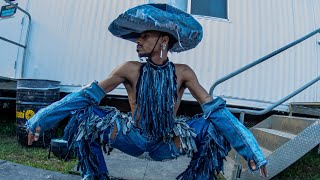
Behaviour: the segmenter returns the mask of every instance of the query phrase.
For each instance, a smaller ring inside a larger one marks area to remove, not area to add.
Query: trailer
[[[62,1],[40,0],[15,0],[13,2],[30,14],[32,19],[22,12],[18,11],[12,16],[0,19],[0,49],[1,57],[0,76],[6,79],[44,79],[61,81],[61,92],[73,92],[94,80],[100,81],[107,77],[115,67],[128,60],[140,61],[135,51],[135,44],[112,36],[107,29],[112,20],[128,8],[144,3],[155,2],[151,0],[93,1],[77,0]],[[181,53],[173,53],[168,56],[175,63],[185,63],[194,69],[201,84],[208,90],[215,80],[260,58],[298,39],[320,27],[319,10],[320,2],[316,0],[304,0],[298,1],[284,0],[278,1],[274,0],[266,1],[246,0],[242,1],[232,0],[219,1],[213,0],[188,0],[184,1],[166,1],[192,14],[202,24],[204,32],[203,40],[195,49]],[[228,104],[256,108],[263,108],[280,99],[320,74],[320,33],[247,71],[218,86],[214,92],[213,96],[222,96],[227,99]],[[320,102],[319,82],[276,108],[282,111],[288,111],[290,102]],[[126,96],[125,88],[120,86],[109,94]],[[183,101],[196,101],[189,92],[184,92]],[[1,6],[8,5],[6,1],[1,1]],[[3,40],[3,38],[16,42],[15,44]],[[217,8],[209,9],[205,7],[215,7],[216,4]],[[215,12],[219,9],[223,11]]]

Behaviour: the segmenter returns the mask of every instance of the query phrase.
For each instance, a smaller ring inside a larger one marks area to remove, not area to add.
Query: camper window
[[[190,8],[191,10],[191,14],[198,15],[208,16],[221,18],[226,19],[228,19],[227,12],[227,0],[191,0],[191,4]]]

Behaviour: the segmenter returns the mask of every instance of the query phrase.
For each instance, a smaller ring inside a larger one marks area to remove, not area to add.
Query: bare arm
[[[122,64],[112,71],[112,72],[108,77],[108,78],[99,82],[99,86],[103,88],[105,91],[107,93],[113,90],[120,84],[128,80],[128,76],[132,70],[133,64],[134,63],[129,61]]]
[[[182,72],[182,74],[185,86],[187,87],[195,99],[201,104],[208,102],[212,100],[212,98],[208,93],[199,83],[196,75],[192,69],[187,65],[184,65]]]

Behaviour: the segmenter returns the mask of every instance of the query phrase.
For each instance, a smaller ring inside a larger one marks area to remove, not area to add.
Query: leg
[[[201,117],[202,118],[193,119],[187,122],[189,126],[193,129],[197,135],[195,139],[198,151],[193,154],[190,164],[186,170],[176,178],[178,179],[185,180],[194,179],[199,180],[214,179],[218,178],[216,176],[223,168],[223,160],[227,155],[230,150],[230,146],[223,136],[219,135],[216,130],[209,121]]]
[[[152,158],[152,160],[157,161],[169,160],[178,158],[182,154],[179,149],[176,145],[173,140],[169,140],[168,142],[165,142],[161,139],[155,142],[149,143],[147,150],[149,153],[150,158]]]
[[[108,174],[107,166],[106,166],[101,147],[100,143],[96,141],[92,142],[86,141],[80,141],[82,142],[77,142],[74,144],[74,148],[76,153],[76,155],[78,158],[78,167],[80,167],[80,171],[83,179],[96,179],[94,178],[101,179],[109,179]]]
[[[124,133],[122,130],[123,130],[122,126],[126,126],[126,123],[117,122],[111,137],[110,144],[110,146],[132,156],[137,157],[141,155],[145,152],[145,145],[144,147],[145,142],[144,140],[139,133],[139,130],[134,127],[130,128],[130,130]]]
[[[108,173],[101,148],[101,143],[106,143],[110,146],[115,147],[131,155],[136,156],[141,155],[144,151],[136,137],[136,131],[132,128],[126,127],[130,124],[128,119],[124,118],[116,108],[110,107],[97,107],[91,106],[77,112],[72,117],[65,129],[64,138],[68,143],[71,148],[73,144],[78,157],[82,175],[85,178],[96,178],[103,179],[108,177]]]

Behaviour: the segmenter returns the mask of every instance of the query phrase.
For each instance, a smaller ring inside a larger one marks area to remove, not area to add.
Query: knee
[[[199,118],[191,120],[191,123],[188,123],[190,127],[191,128],[192,128],[197,135],[202,133],[206,132],[210,123],[210,121],[202,117]]]
[[[102,138],[103,143],[112,143],[115,139],[119,131],[119,127],[118,127],[116,122],[114,122],[112,126],[109,127],[103,131],[103,140]]]
[[[114,128],[112,130],[111,134],[110,139],[113,141],[118,131],[117,123],[115,121],[114,124]]]

